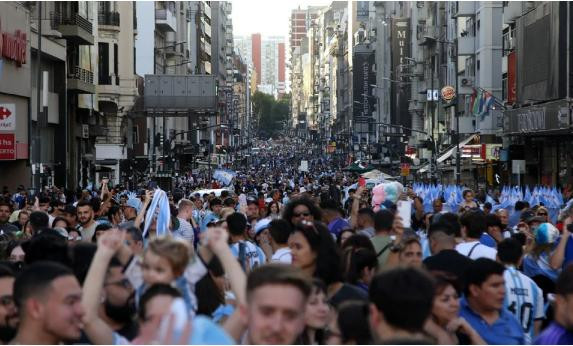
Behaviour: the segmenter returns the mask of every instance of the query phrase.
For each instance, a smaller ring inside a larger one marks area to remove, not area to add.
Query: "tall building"
[[[256,33],[251,35],[251,46],[252,44],[251,52],[251,56],[253,65],[256,72],[256,81],[257,85],[261,84],[262,76],[262,50],[261,33]]]
[[[278,81],[277,90],[280,96],[286,92],[286,81],[285,77],[286,67],[285,61],[286,57],[285,52],[286,54],[285,48],[285,44],[286,43],[282,42],[278,44]]]
[[[98,99],[98,107],[104,119],[104,129],[96,138],[96,182],[103,176],[107,176],[113,184],[119,183],[121,173],[127,179],[130,172],[120,170],[120,163],[127,158],[128,148],[139,140],[139,133],[132,134],[133,125],[127,115],[133,106],[137,95],[137,80],[135,72],[135,41],[137,33],[136,8],[136,2],[120,1],[112,1],[106,2],[100,1],[98,5],[98,84],[96,88]]]

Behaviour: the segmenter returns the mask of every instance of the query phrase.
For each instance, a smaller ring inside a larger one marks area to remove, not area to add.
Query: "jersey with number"
[[[525,333],[525,339],[527,344],[531,344],[534,336],[534,332],[533,321],[545,318],[544,309],[543,292],[534,281],[513,267],[508,267],[504,273],[506,293],[505,298],[505,307],[514,314],[523,328]]]

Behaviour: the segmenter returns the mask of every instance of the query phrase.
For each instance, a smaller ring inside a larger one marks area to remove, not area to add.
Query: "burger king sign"
[[[441,96],[443,100],[449,103],[450,102],[456,97],[456,92],[454,87],[447,85],[448,86],[444,86],[441,90]]]

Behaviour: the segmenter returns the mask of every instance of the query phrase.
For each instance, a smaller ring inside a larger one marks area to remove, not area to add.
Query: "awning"
[[[437,163],[439,164],[450,158],[455,152],[457,148],[457,145],[449,149],[444,153],[440,155],[437,159]],[[462,148],[473,140],[474,140],[477,135],[478,137],[478,134],[472,134],[470,137],[459,143],[460,150]],[[424,173],[428,171],[430,167],[430,163],[425,165],[417,171],[420,173]]]

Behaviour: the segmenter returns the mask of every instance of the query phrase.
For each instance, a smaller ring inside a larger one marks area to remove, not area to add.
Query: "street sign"
[[[439,90],[435,89],[427,89],[427,101],[438,101],[439,99]]]

